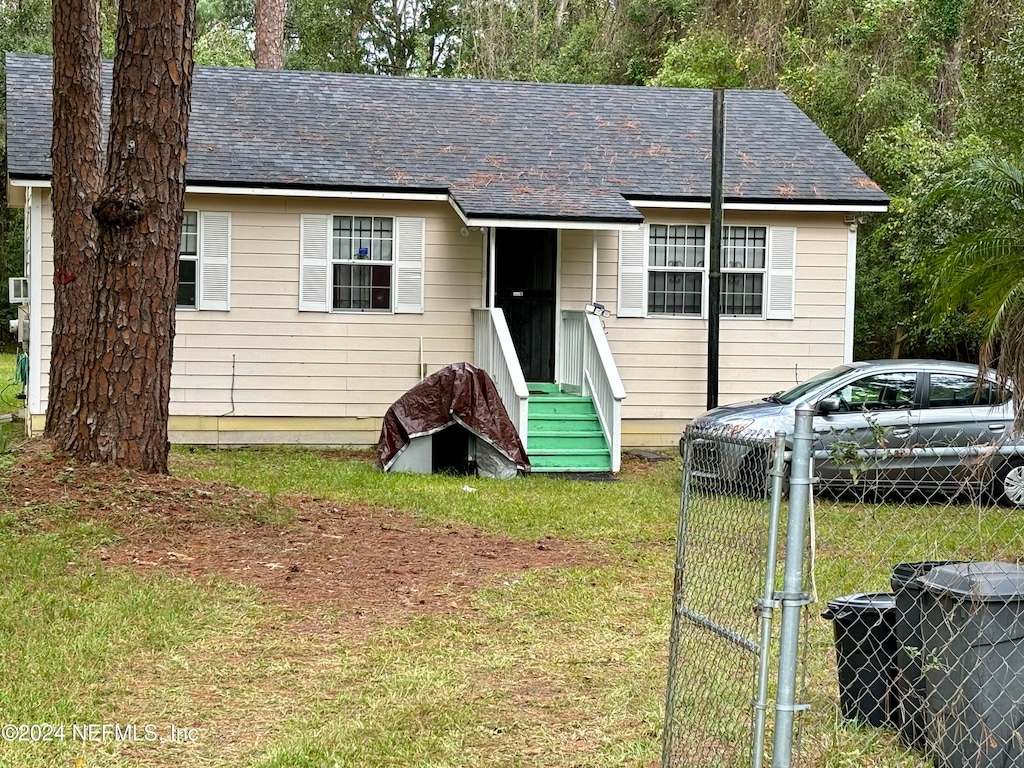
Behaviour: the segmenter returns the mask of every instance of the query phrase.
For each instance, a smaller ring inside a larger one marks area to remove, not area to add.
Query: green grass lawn
[[[17,355],[10,353],[0,353],[0,413],[13,413],[24,407],[24,401],[16,398],[16,394],[22,391],[22,385],[16,381],[16,365]]]
[[[124,535],[70,492],[31,505],[6,490],[0,500],[0,721],[14,723],[153,725],[165,737],[170,726],[196,729],[194,742],[59,739],[41,743],[0,741],[0,766],[146,766],[300,768],[327,766],[651,766],[659,763],[679,493],[679,459],[625,471],[617,483],[592,483],[537,476],[511,480],[381,474],[366,457],[296,449],[218,451],[178,448],[171,455],[174,475],[231,484],[266,494],[268,513],[255,522],[287,538],[297,519],[288,512],[289,494],[405,512],[432,529],[468,525],[498,537],[576,542],[589,554],[581,564],[500,575],[475,585],[466,606],[449,612],[397,614],[361,632],[347,632],[348,617],[330,605],[276,600],[242,579],[184,577],[111,565],[102,554]],[[1021,520],[1000,510],[984,515],[969,507],[910,507],[831,502],[818,504],[817,587],[822,600],[855,590],[883,588],[889,563],[948,552],[991,556],[991,542],[1005,541],[1004,556],[1020,543]],[[900,749],[891,734],[855,729],[836,722],[832,644],[818,605],[809,636],[807,698],[814,704],[801,741],[816,766],[918,768],[926,763]],[[695,675],[693,712],[714,720],[718,710]],[[697,573],[713,596],[722,563],[711,556]],[[734,529],[764,514],[764,504],[743,501]],[[138,481],[127,476],[124,487],[93,490],[122,504]],[[240,523],[218,508],[209,515],[224,527]],[[741,547],[741,538],[718,538],[723,553]],[[2,473],[14,473],[15,454],[0,456]],[[745,738],[723,718],[722,739]],[[67,489],[76,482],[74,470],[57,475]],[[761,579],[750,556],[751,584]],[[706,668],[701,674],[711,681],[722,672]],[[705,649],[698,640],[691,650],[696,660]],[[750,614],[742,595],[734,610]],[[728,706],[748,708],[749,697]]]
[[[25,401],[15,396],[23,391],[23,385],[17,381],[16,370],[17,355],[10,353],[0,353],[0,414],[14,414],[20,417]],[[17,421],[0,423],[0,453],[16,445],[24,439],[25,431],[24,423]]]
[[[651,765],[658,759],[679,469],[674,462],[661,463],[648,475],[605,484],[528,477],[508,482],[464,478],[382,475],[366,459],[344,461],[303,450],[233,451],[174,451],[173,473],[222,480],[266,492],[279,504],[292,491],[348,503],[390,507],[412,513],[426,526],[469,523],[491,533],[529,539],[588,539],[591,564],[510,574],[479,584],[467,611],[395,617],[363,638],[330,629],[346,622],[329,607],[284,605],[233,581],[144,576],[103,562],[97,553],[119,535],[71,501],[27,508],[8,495],[0,507],[0,569],[7,579],[0,593],[0,710],[6,723],[124,723],[196,726],[200,740],[186,744],[61,741],[31,744],[0,741],[0,766],[418,766]],[[268,524],[288,530],[288,515]]]

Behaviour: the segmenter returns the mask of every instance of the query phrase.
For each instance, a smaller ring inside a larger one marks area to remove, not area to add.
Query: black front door
[[[509,229],[498,229],[495,246],[496,259],[495,282],[496,306],[503,310],[526,380],[534,382],[554,382],[555,305],[557,230]]]

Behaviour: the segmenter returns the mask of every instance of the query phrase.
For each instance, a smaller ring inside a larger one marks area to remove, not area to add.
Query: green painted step
[[[603,433],[599,432],[595,433],[589,432],[583,433],[568,432],[561,434],[530,434],[528,438],[529,445],[528,454],[533,452],[560,449],[593,449],[607,453],[607,446]]]
[[[533,470],[539,472],[608,472],[611,468],[610,453],[591,398],[559,393],[556,385],[530,383],[529,422],[527,449]]]
[[[591,399],[578,396],[566,395],[545,395],[541,396],[532,396],[528,399],[531,415],[536,407],[538,415],[592,415],[596,416],[596,410]]]
[[[530,424],[530,434],[560,434],[566,432],[595,432],[603,434],[596,416],[576,415],[559,415],[551,417],[533,417],[531,413]]]
[[[594,455],[530,453],[531,467],[534,472],[608,472],[612,469],[608,452],[604,451],[602,456]]]

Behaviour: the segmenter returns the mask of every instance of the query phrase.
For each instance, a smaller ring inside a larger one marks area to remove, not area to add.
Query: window
[[[706,251],[704,226],[683,225],[675,226],[651,225],[649,239],[647,311],[652,314],[700,314],[704,289],[704,270]]]
[[[230,213],[184,211],[179,252],[177,306],[181,309],[220,310],[229,310]]]
[[[649,228],[647,247],[647,289],[646,310],[649,315],[682,315],[703,316],[708,279],[707,246],[707,228],[702,225],[668,225],[652,224]],[[724,228],[721,257],[721,286],[720,311],[723,316],[765,317],[765,295],[768,259],[767,227],[728,226]]]
[[[724,228],[723,235],[721,267],[721,314],[731,316],[752,316],[759,317],[763,315],[765,277],[767,258],[766,227],[729,226]]]
[[[179,256],[177,306],[181,308],[197,309],[198,289],[198,213],[194,211],[184,211]]]
[[[379,310],[390,311],[392,307],[393,239],[393,218],[358,216],[333,216],[332,258],[332,308],[336,310]]]
[[[917,374],[912,372],[898,372],[869,376],[850,383],[832,395],[840,399],[840,411],[870,411],[908,409],[914,406],[917,378]]]
[[[930,376],[929,389],[929,408],[961,407],[977,405],[986,406],[998,405],[1009,399],[1007,393],[1001,392],[995,382],[985,381],[979,392],[976,377],[967,375],[938,373],[932,372]]]
[[[416,217],[385,217],[350,215],[302,214],[300,221],[300,245],[298,310],[306,312],[358,311],[422,314],[424,301],[425,219]]]

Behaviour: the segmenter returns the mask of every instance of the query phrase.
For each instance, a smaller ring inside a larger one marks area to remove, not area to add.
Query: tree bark
[[[95,317],[95,267],[98,243],[98,232],[92,208],[98,196],[102,178],[101,137],[100,0],[67,0],[53,3],[53,106],[52,191],[54,266],[54,318],[52,331],[49,388],[45,432],[59,446],[74,453],[77,444],[75,422],[83,409],[81,383],[84,373],[86,340]]]
[[[962,97],[961,88],[962,60],[962,42],[959,38],[945,42],[942,49],[943,57],[938,68],[935,91],[935,100],[937,107],[937,126],[944,135],[951,136],[956,132],[957,107]]]
[[[283,69],[284,61],[284,29],[287,4],[287,0],[256,0],[255,13],[255,64],[257,69]]]
[[[71,316],[75,339],[83,340],[70,374],[53,363],[52,382],[65,381],[77,394],[76,406],[65,420],[50,427],[59,447],[83,459],[105,461],[149,472],[167,472],[168,443],[167,432],[180,234],[185,185],[184,173],[190,105],[195,0],[123,0],[120,5],[106,170],[102,192],[91,200],[81,194],[69,201],[69,208],[92,221],[97,233],[94,261],[79,289],[89,317],[78,306]],[[65,390],[51,387],[51,401],[66,397]],[[55,290],[59,293],[79,278],[62,286],[55,275]],[[99,137],[85,149],[99,153]],[[93,165],[83,163],[88,152],[76,159],[91,173]],[[71,99],[62,108],[75,111],[77,103]],[[74,164],[70,170],[72,179],[80,167]]]

